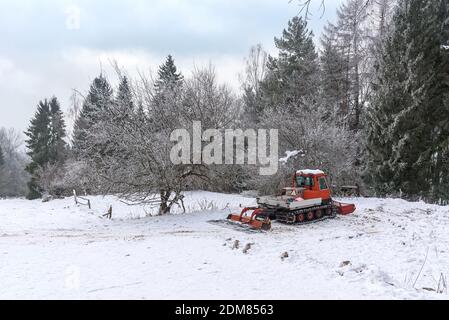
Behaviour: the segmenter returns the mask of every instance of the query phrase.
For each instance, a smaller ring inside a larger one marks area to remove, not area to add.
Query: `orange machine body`
[[[327,178],[325,173],[320,171],[304,171],[299,171],[294,175],[293,180],[293,189],[304,189],[303,191],[302,198],[305,200],[320,198],[325,202],[331,201],[331,192]]]

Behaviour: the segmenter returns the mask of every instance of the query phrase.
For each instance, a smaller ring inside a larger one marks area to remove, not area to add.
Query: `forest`
[[[294,171],[301,168],[322,169],[328,174],[332,186],[356,185],[364,196],[393,197],[446,205],[449,201],[449,3],[445,0],[348,0],[338,9],[336,21],[327,24],[321,35],[314,35],[308,25],[307,14],[303,12],[291,18],[274,38],[277,55],[269,55],[260,44],[250,48],[240,79],[241,90],[233,90],[229,84],[219,82],[213,64],[184,73],[176,65],[176,57],[168,55],[155,74],[133,77],[116,62],[114,75],[98,74],[86,92],[76,93],[82,103],[65,107],[75,114],[73,134],[67,132],[67,118],[57,97],[47,97],[38,102],[26,133],[26,155],[18,132],[1,128],[0,133],[0,197],[55,198],[71,195],[74,189],[80,194],[101,195],[114,194],[131,203],[158,203],[160,214],[170,213],[172,207],[182,201],[184,191],[199,190],[229,193],[257,190],[259,194],[271,194],[284,186]],[[204,128],[221,130],[230,129],[277,129],[279,133],[279,156],[283,159],[275,176],[260,176],[260,165],[236,164],[173,164],[169,156],[174,143],[170,138],[171,132],[178,129],[191,130],[194,121],[200,121]],[[115,77],[119,85],[113,87],[109,77]]]

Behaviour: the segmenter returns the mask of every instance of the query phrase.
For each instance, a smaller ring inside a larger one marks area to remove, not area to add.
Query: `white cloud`
[[[37,60],[30,64],[24,65],[26,69],[19,68],[17,63],[5,57],[0,57],[0,95],[5,102],[0,108],[0,126],[15,127],[24,130],[35,111],[35,108],[39,100],[56,95],[61,102],[63,110],[67,113],[71,103],[70,99],[74,89],[83,93],[87,92],[91,82],[102,70],[108,77],[113,86],[117,86],[117,78],[111,62],[115,61],[128,72],[131,77],[137,77],[140,71],[147,74],[156,72],[159,65],[165,61],[166,57],[141,50],[126,49],[122,50],[102,50],[79,47],[68,48],[41,61]],[[179,69],[188,78],[194,68],[208,67],[212,62],[217,74],[217,78],[220,83],[226,83],[234,89],[239,91],[238,73],[243,70],[243,57],[236,55],[204,54],[195,56],[175,56],[175,62]],[[71,119],[67,119],[67,124],[71,127]]]
[[[173,55],[180,70],[187,78],[194,67],[208,66],[211,62],[215,67],[218,80],[230,84],[234,89],[239,90],[238,73],[243,70],[243,59],[252,44],[262,43],[269,52],[274,53],[273,37],[280,35],[289,18],[298,13],[298,3],[278,0],[131,0],[127,1],[119,0],[98,1],[84,0],[50,0],[34,1],[16,0],[0,1],[0,30],[4,30],[0,44],[0,94],[3,103],[0,107],[0,126],[12,126],[23,130],[34,113],[36,104],[41,99],[55,95],[60,99],[64,108],[68,107],[73,88],[86,92],[91,82],[103,68],[114,85],[115,75],[110,63],[114,59],[132,75],[137,75],[137,71],[156,70],[168,53]],[[72,8],[69,12],[79,14],[79,29],[75,18],[68,21],[67,11]],[[312,27],[317,28],[325,22],[327,17],[310,22]],[[342,0],[334,0],[328,10],[334,11],[333,5]]]
[[[40,76],[22,68],[12,60],[5,57],[0,56],[0,96],[2,100],[0,107],[0,127],[10,127],[23,130],[27,127],[27,119],[33,115],[37,101],[33,100],[39,93],[45,83]]]
[[[40,77],[24,70],[19,67],[11,60],[0,56],[0,91],[4,94],[9,91],[18,91],[25,94],[30,94],[35,93],[35,89],[40,83]]]
[[[110,51],[85,48],[73,48],[62,51],[62,58],[71,69],[83,74],[97,75],[101,70],[111,77],[111,82],[114,82],[114,71],[111,63],[116,62],[132,76],[137,76],[139,72],[156,72],[158,67],[165,61],[166,56],[154,54],[141,50],[116,50]],[[219,81],[225,83],[238,90],[239,86],[238,75],[243,69],[243,57],[239,55],[220,54],[201,54],[193,57],[188,55],[182,56],[175,56],[175,62],[179,70],[188,78],[191,72],[194,68],[208,67],[211,63],[215,68]],[[84,86],[88,85],[85,82]]]

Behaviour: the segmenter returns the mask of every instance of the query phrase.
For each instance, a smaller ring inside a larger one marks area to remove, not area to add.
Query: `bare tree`
[[[361,127],[362,112],[365,106],[369,93],[369,82],[371,70],[370,50],[371,42],[369,26],[369,9],[366,5],[366,0],[349,0],[343,4],[337,12],[337,22],[334,24],[330,23],[325,29],[323,36],[323,42],[331,46],[344,61],[344,65],[345,83],[346,107],[348,113],[350,128],[357,132]]]
[[[283,184],[289,183],[288,179],[291,178],[291,173],[299,168],[320,168],[324,170],[328,173],[332,183],[336,184],[353,183],[357,178],[357,174],[353,166],[357,153],[357,136],[351,132],[331,121],[322,120],[322,112],[318,106],[315,108],[311,108],[310,112],[292,115],[290,112],[269,110],[264,118],[264,126],[279,129],[279,134],[280,150],[282,154],[288,151],[296,153],[281,166],[278,174],[274,177],[259,177],[257,187],[267,192],[271,187],[271,192]]]
[[[256,45],[251,47],[249,54],[247,58],[245,58],[245,71],[240,77],[241,84],[244,90],[251,90],[254,92],[259,92],[260,83],[265,77],[267,69],[268,55],[266,51],[265,51],[260,43]]]
[[[176,110],[176,114],[181,115],[180,120],[184,126],[191,126],[193,121],[200,121],[205,128],[212,129],[219,129],[228,128],[232,126],[241,111],[241,107],[237,98],[229,87],[224,84],[218,84],[214,67],[210,65],[206,68],[200,69],[196,68],[193,72],[191,78],[186,80],[183,88],[182,99],[182,106]]]
[[[377,36],[378,39],[383,39],[386,35],[392,15],[394,6],[396,5],[397,0],[373,0],[373,13],[372,17],[374,21],[374,27],[377,31],[378,35]]]
[[[332,0],[297,0],[298,1],[299,1],[300,10],[299,14],[304,14],[307,20],[308,19],[310,15],[311,11],[310,8],[312,3],[315,2],[320,2],[320,4],[319,11],[320,9],[322,16],[326,10],[326,4],[331,1],[334,1]],[[367,7],[375,1],[378,1],[376,0],[364,0],[364,6]],[[290,0],[288,1],[291,3],[296,0]]]
[[[27,157],[22,149],[23,141],[20,133],[12,129],[0,128],[0,145],[3,153],[4,163],[0,172],[0,196],[23,196],[26,192],[27,188],[26,185],[28,177],[24,169],[26,165]]]
[[[192,76],[180,85],[167,90],[155,92],[154,80],[143,76],[140,81],[134,83],[135,88],[133,88],[134,100],[140,103],[144,112],[135,111],[125,117],[119,101],[111,103],[107,108],[103,108],[96,117],[99,121],[89,130],[88,144],[83,159],[90,171],[91,186],[95,191],[107,194],[116,194],[127,201],[153,204],[159,206],[159,214],[168,214],[174,205],[182,205],[183,191],[190,188],[195,181],[207,181],[214,178],[213,167],[207,168],[200,164],[174,164],[170,156],[174,143],[170,138],[174,129],[185,129],[191,133],[193,121],[200,121],[204,128],[231,128],[239,109],[238,100],[226,86],[217,84],[215,73],[212,67],[195,70]]]
[[[45,195],[50,195],[53,197],[60,197],[64,195],[64,193],[69,193],[69,190],[66,185],[64,179],[66,167],[58,163],[48,163],[43,167],[39,167],[36,172],[37,176],[39,177],[38,182],[39,186]]]
[[[247,58],[245,58],[245,71],[239,76],[241,84],[241,87],[243,91],[244,117],[243,121],[246,123],[250,123],[257,124],[259,116],[262,110],[263,106],[260,100],[260,87],[263,80],[265,79],[267,72],[268,55],[263,49],[262,45],[259,44],[252,47]]]

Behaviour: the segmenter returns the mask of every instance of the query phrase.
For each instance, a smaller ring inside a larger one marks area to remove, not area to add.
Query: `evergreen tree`
[[[449,2],[442,0],[434,2],[435,10],[435,16],[430,26],[430,30],[434,37],[433,39],[425,39],[428,50],[428,55],[424,57],[421,72],[426,74],[430,114],[433,121],[433,126],[431,126],[432,135],[431,166],[430,170],[431,182],[430,199],[436,202],[444,199],[446,204],[449,199],[449,47],[446,46],[449,42]]]
[[[368,179],[374,186],[377,191],[383,194],[401,192],[411,199],[421,197],[435,201],[441,198],[449,199],[448,189],[449,183],[445,161],[448,154],[449,102],[448,98],[449,84],[449,57],[443,46],[445,40],[444,25],[448,18],[444,0],[429,1],[423,0],[401,0],[393,19],[393,30],[384,43],[379,54],[376,79],[373,86],[373,94],[369,116],[369,123],[367,147],[368,155]]]
[[[131,89],[129,84],[128,79],[126,76],[122,77],[122,78],[118,88],[116,98],[116,102],[124,112],[132,112],[134,109],[134,103],[133,101]]]
[[[2,192],[5,187],[7,183],[7,178],[6,178],[4,170],[5,160],[2,147],[0,144],[0,197],[3,196],[3,192]]]
[[[138,118],[140,122],[143,123],[146,121],[147,117],[145,113],[144,108],[142,103],[138,103],[138,105],[135,111],[134,116],[135,116],[137,120]]]
[[[129,79],[125,76],[121,78],[117,91],[115,99],[116,111],[116,115],[114,121],[118,121],[118,122],[122,121],[126,118],[131,117],[136,110],[134,104],[131,89],[128,80]]]
[[[50,101],[50,142],[49,140],[50,148],[50,154],[49,161],[53,164],[57,163],[61,165],[63,164],[67,156],[67,145],[64,139],[66,138],[66,128],[64,119],[63,114],[61,110],[60,105],[56,97],[53,97]]]
[[[271,108],[287,108],[292,110],[306,106],[305,100],[314,100],[318,91],[319,80],[318,76],[319,72],[318,59],[313,40],[313,33],[307,29],[307,22],[300,17],[295,17],[288,22],[288,28],[284,30],[281,38],[275,38],[275,44],[279,51],[279,56],[276,58],[269,56],[267,66],[268,70],[267,75],[261,85],[261,93],[263,101],[265,107]]]
[[[159,67],[158,74],[154,87],[155,89],[155,94],[151,102],[151,109],[149,113],[149,117],[147,119],[152,125],[154,131],[156,132],[165,128],[165,119],[167,119],[180,116],[174,111],[175,107],[175,104],[179,102],[182,96],[181,92],[184,82],[184,77],[178,70],[171,55],[169,55],[164,63]]]
[[[184,79],[183,75],[178,71],[173,58],[170,54],[168,56],[164,64],[159,67],[158,74],[158,79],[156,80],[155,87],[157,93],[161,93],[168,89],[171,90],[175,89],[178,85],[182,83]]]
[[[60,167],[63,165],[67,155],[66,143],[63,139],[66,137],[65,124],[59,102],[55,96],[49,102],[46,98],[44,101],[40,101],[34,117],[31,121],[29,128],[25,133],[28,138],[26,141],[28,151],[27,154],[31,157],[31,162],[27,165],[26,170],[31,175],[31,179],[28,184],[29,191],[28,195],[28,199],[35,199],[40,197],[42,191],[39,186],[39,180],[38,169],[45,169],[47,164],[56,165]]]
[[[33,119],[32,119],[29,127],[25,134],[28,138],[26,142],[28,150],[27,154],[31,157],[31,163],[27,165],[26,170],[31,175],[31,179],[28,184],[29,191],[27,198],[31,200],[39,198],[41,195],[41,191],[38,185],[38,177],[36,174],[37,169],[44,166],[49,161],[51,153],[50,141],[51,139],[51,129],[50,106],[47,100],[39,102],[37,110]]]
[[[255,90],[250,87],[243,87],[243,94],[242,98],[244,106],[244,112],[243,116],[245,122],[257,124],[259,122],[259,118],[263,112],[263,105],[260,98],[260,92]]]
[[[91,84],[89,92],[83,103],[80,114],[75,123],[73,137],[73,150],[76,156],[80,157],[83,152],[93,141],[88,141],[89,131],[93,125],[99,121],[101,117],[101,112],[108,108],[113,101],[113,91],[107,79],[100,73],[100,76],[94,79],[93,83]]]
[[[3,151],[1,145],[0,147],[0,168],[4,165],[5,161]]]

